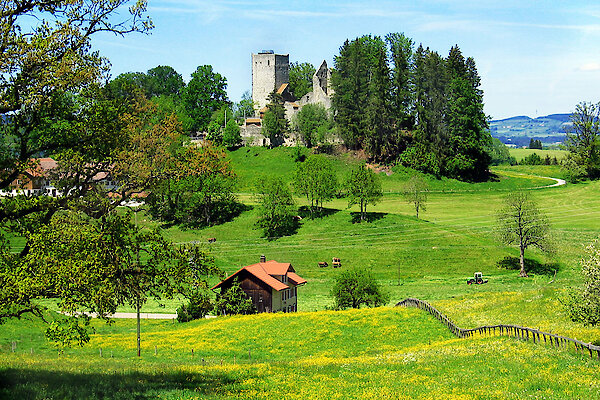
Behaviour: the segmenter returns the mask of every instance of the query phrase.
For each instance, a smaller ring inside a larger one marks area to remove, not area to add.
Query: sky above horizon
[[[110,60],[112,77],[124,72],[145,71],[159,65],[170,65],[188,81],[192,72],[200,65],[211,64],[214,70],[227,78],[229,99],[237,102],[245,90],[251,90],[251,54],[267,49],[290,56],[290,61],[309,62],[317,67],[325,59],[330,67],[343,41],[367,34],[383,36],[390,32],[402,32],[415,42],[446,56],[451,46],[458,44],[464,55],[474,57],[481,77],[486,113],[495,120],[523,114],[534,117],[557,113],[570,113],[580,101],[598,102],[600,90],[600,4],[583,1],[538,1],[438,0],[425,2],[405,1],[335,1],[203,0],[148,0],[148,12],[155,26],[150,35],[132,34],[125,37],[103,34],[93,39],[93,46]]]

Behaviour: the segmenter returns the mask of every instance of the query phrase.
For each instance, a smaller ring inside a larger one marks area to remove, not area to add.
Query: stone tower
[[[252,98],[255,104],[255,110],[257,112],[268,104],[268,97],[271,92],[278,89],[283,83],[289,83],[289,54],[282,55],[276,54],[271,50],[264,50],[257,54],[252,54]]]

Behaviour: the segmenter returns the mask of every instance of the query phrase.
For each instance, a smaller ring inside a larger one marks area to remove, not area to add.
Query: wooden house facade
[[[242,268],[212,288],[214,290],[218,289],[222,292],[230,288],[237,279],[242,289],[252,301],[258,312],[297,312],[297,287],[305,284],[306,280],[297,275],[293,267],[290,263],[280,263],[274,260],[267,261],[262,257],[259,263],[247,266]]]

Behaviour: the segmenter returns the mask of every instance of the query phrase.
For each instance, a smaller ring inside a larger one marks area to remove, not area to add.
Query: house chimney
[[[266,261],[266,257],[265,255],[261,255],[260,258],[260,263],[265,263]]]

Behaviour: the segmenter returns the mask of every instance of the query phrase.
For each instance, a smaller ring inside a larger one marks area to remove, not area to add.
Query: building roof
[[[287,274],[288,278],[296,285],[305,284],[307,281],[295,274],[294,270],[290,263],[280,263],[274,260],[270,260],[263,263],[261,262],[243,267],[212,288],[212,290],[219,288],[226,282],[230,282],[243,271],[246,271],[254,276],[275,290],[280,291],[290,287],[286,284],[273,277],[274,275],[281,276]]]
[[[277,93],[277,94],[281,94],[285,91],[289,84],[288,83],[284,83],[278,88]]]

